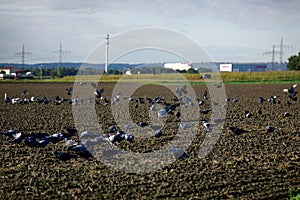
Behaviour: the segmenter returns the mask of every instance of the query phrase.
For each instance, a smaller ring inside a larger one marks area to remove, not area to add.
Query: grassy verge
[[[277,72],[271,71],[273,72],[233,72],[211,73],[212,78],[204,80],[200,78],[200,74],[155,74],[157,75],[149,74],[143,74],[127,76],[117,75],[86,75],[78,77],[74,76],[67,76],[60,78],[51,79],[47,77],[41,80],[37,78],[32,80],[22,79],[24,80],[0,80],[0,82],[29,82],[27,83],[36,82],[74,82],[75,80],[88,81],[115,82],[121,81],[128,82],[141,82],[150,84],[161,83],[165,84],[172,83],[182,83],[203,84],[222,79],[226,84],[260,84],[267,83],[265,84],[280,83],[300,83],[300,71],[283,71]]]

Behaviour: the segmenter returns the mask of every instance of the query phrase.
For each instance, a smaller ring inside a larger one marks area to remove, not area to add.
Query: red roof
[[[16,68],[16,66],[5,66],[1,69],[9,69]]]

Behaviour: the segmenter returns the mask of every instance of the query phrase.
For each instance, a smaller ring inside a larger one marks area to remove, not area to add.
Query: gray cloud
[[[178,0],[155,0],[151,1],[141,0],[131,1],[127,0],[121,1],[113,0],[107,1],[91,0],[87,1],[79,0],[66,0],[62,1],[50,0],[26,0],[2,0],[0,4],[0,27],[1,35],[0,42],[1,50],[0,61],[14,53],[23,43],[40,53],[36,56],[44,53],[46,58],[47,53],[57,49],[60,41],[74,53],[69,58],[73,60],[84,58],[93,47],[104,40],[106,33],[114,34],[137,27],[157,27],[174,29],[190,36],[202,45],[209,46],[222,46],[222,49],[230,48],[231,55],[223,56],[221,51],[214,51],[213,57],[235,57],[234,53],[238,54],[240,48],[244,49],[245,53],[253,54],[253,49],[258,50],[271,47],[275,43],[279,43],[281,37],[299,49],[299,40],[300,28],[294,25],[300,20],[300,5],[297,0],[288,0],[284,1],[272,0],[259,1],[259,0],[244,1],[230,0],[226,1],[214,0],[188,0],[184,1]],[[81,55],[76,58],[75,54]],[[251,50],[247,50],[247,45]]]

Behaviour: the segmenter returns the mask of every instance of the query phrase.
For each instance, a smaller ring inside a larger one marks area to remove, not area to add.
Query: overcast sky
[[[265,61],[271,61],[271,55],[263,55],[263,52],[272,51],[272,45],[279,45],[282,36],[285,45],[292,45],[294,49],[285,49],[285,60],[291,55],[300,52],[300,0],[253,0],[245,1],[229,0],[225,1],[217,0],[126,0],[113,0],[29,0],[0,0],[0,62],[21,62],[20,57],[13,56],[15,52],[20,52],[24,43],[26,51],[31,52],[32,56],[26,56],[26,63],[53,62],[58,62],[58,54],[53,52],[59,49],[59,43],[62,42],[64,50],[69,50],[72,54],[63,56],[63,62],[82,62],[97,45],[104,42],[105,35],[110,33],[113,43],[113,37],[121,32],[127,31],[138,28],[148,27],[163,28],[173,30],[189,37],[198,43],[214,61],[254,62]],[[144,62],[156,62],[158,57],[149,55]],[[137,54],[136,61],[143,61],[143,54]],[[280,59],[277,54],[276,60]]]

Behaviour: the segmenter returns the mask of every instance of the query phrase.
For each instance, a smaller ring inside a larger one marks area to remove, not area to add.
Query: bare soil
[[[227,119],[222,134],[214,148],[205,158],[199,158],[196,153],[203,141],[204,128],[200,127],[198,135],[187,152],[189,158],[179,160],[157,171],[144,174],[126,173],[109,167],[92,157],[87,159],[80,157],[71,159],[65,162],[59,160],[54,156],[54,151],[68,151],[63,141],[56,144],[50,144],[45,147],[29,147],[23,142],[19,144],[13,143],[9,137],[2,134],[6,130],[13,129],[24,134],[37,133],[53,134],[75,128],[72,112],[72,105],[66,102],[55,106],[54,101],[56,96],[67,98],[72,97],[65,93],[65,88],[74,86],[70,83],[0,83],[0,98],[4,97],[5,92],[10,97],[30,98],[31,96],[40,97],[45,97],[53,101],[48,104],[39,103],[17,104],[5,103],[2,98],[0,102],[0,158],[1,162],[0,175],[0,199],[96,199],[152,199],[156,198],[171,199],[269,199],[279,198],[286,199],[290,196],[300,192],[300,118],[299,101],[291,101],[282,90],[291,86],[282,84],[232,85],[225,86],[227,96],[231,98],[227,106]],[[169,119],[171,125],[164,128],[165,135],[158,139],[141,140],[137,138],[133,143],[121,142],[120,148],[141,152],[149,151],[161,147],[176,134],[176,118]],[[140,88],[134,93],[136,97],[147,97],[163,96],[168,103],[175,95],[161,86],[146,85]],[[99,121],[106,131],[108,127],[114,123],[109,105],[105,106],[100,99],[100,104],[95,105]],[[134,122],[141,121],[149,121],[148,111],[150,107],[146,104],[139,104],[135,109],[135,102],[129,102],[131,116]],[[115,83],[102,83],[97,88],[104,88],[104,94],[109,100]],[[265,101],[260,105],[256,99],[260,96],[266,99],[273,95],[279,96],[280,105]],[[207,89],[205,85],[192,86],[201,100],[203,91]],[[236,136],[228,127],[238,127],[249,132]],[[265,128],[268,124],[275,127],[274,132],[267,132]],[[248,110],[253,113],[252,117],[246,119],[243,113]],[[209,114],[200,117],[199,121],[209,119]],[[290,117],[282,117],[285,111],[290,113]],[[200,109],[211,108],[208,103]],[[78,141],[78,134],[71,137]],[[255,113],[261,107],[262,114]],[[233,98],[239,99],[236,103],[232,102]],[[28,94],[20,95],[26,89]],[[290,101],[292,105],[287,105],[285,101]]]

